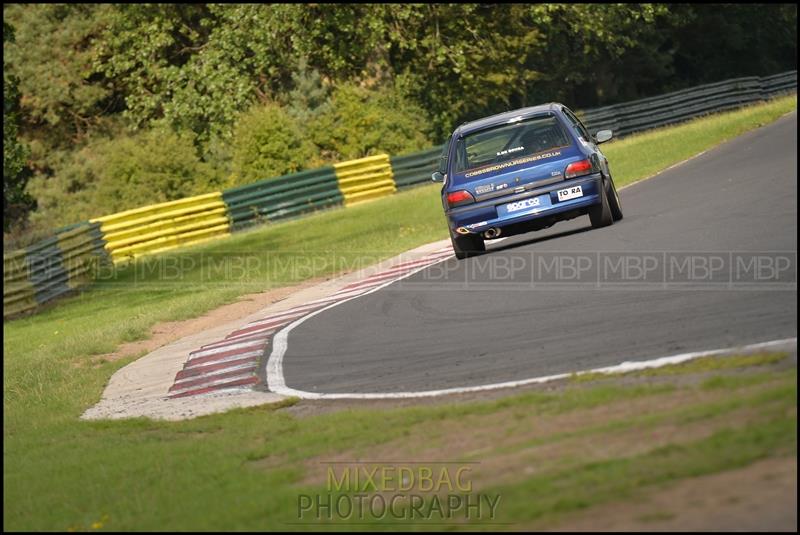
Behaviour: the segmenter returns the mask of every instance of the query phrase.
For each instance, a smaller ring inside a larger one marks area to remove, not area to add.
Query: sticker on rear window
[[[542,159],[555,157],[561,155],[561,151],[554,151],[552,152],[547,152],[528,157],[521,158],[500,164],[470,172],[465,173],[465,179],[474,176],[504,169],[508,167],[540,160]]]
[[[507,149],[496,153],[497,156],[502,156],[510,153],[517,152],[524,149],[524,147],[522,146],[518,146],[518,147]]]

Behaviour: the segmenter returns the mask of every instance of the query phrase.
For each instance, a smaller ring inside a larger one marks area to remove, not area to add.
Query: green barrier
[[[421,184],[431,183],[431,176],[433,172],[437,170],[441,156],[443,145],[431,149],[403,156],[395,157],[391,157],[391,164],[397,189],[401,189]]]
[[[227,207],[234,231],[252,225],[269,221],[283,219],[326,208],[343,205],[343,197],[338,187],[337,178],[332,165],[318,169],[310,170],[260,181],[255,183],[224,190],[221,195]]]

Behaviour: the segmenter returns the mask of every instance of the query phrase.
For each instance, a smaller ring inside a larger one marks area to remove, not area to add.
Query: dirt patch
[[[546,526],[537,525],[536,529],[559,531],[790,531],[797,532],[797,458],[768,458],[743,468],[684,480],[660,489],[653,489],[638,496],[635,500],[596,506]],[[522,530],[526,526],[514,526]]]
[[[259,293],[246,294],[239,297],[237,301],[214,309],[199,317],[185,320],[162,322],[154,325],[150,330],[150,336],[146,339],[122,344],[113,352],[95,356],[90,359],[90,364],[96,366],[106,362],[110,362],[126,358],[140,356],[151,352],[165,345],[190,335],[199,333],[237,319],[246,317],[270,305],[283,300],[300,290],[311,287],[329,279],[328,276],[309,280],[296,285],[278,288]]]

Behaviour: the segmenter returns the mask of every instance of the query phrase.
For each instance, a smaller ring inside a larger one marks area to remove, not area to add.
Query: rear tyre
[[[608,182],[609,186],[609,190],[608,195],[609,206],[611,210],[613,221],[618,221],[623,219],[623,214],[621,209],[621,205],[618,193],[612,179],[609,178]]]
[[[589,215],[592,227],[595,228],[601,228],[613,224],[613,218],[611,209],[608,198],[607,189],[604,184],[600,188],[600,192],[601,202],[597,205],[593,206],[589,208]]]
[[[462,236],[451,236],[451,240],[455,255],[457,259],[463,259],[480,253],[485,251],[485,244],[483,239],[480,235],[474,234],[470,234]]]

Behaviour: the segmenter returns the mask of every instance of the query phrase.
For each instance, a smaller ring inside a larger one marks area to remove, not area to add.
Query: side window
[[[444,144],[442,152],[439,159],[438,167],[438,171],[442,173],[442,174],[446,174],[447,172],[448,155],[450,144],[450,139]]]
[[[569,119],[573,124],[580,134],[586,141],[591,142],[593,139],[586,128],[574,114],[570,110],[563,106],[562,110]]]

